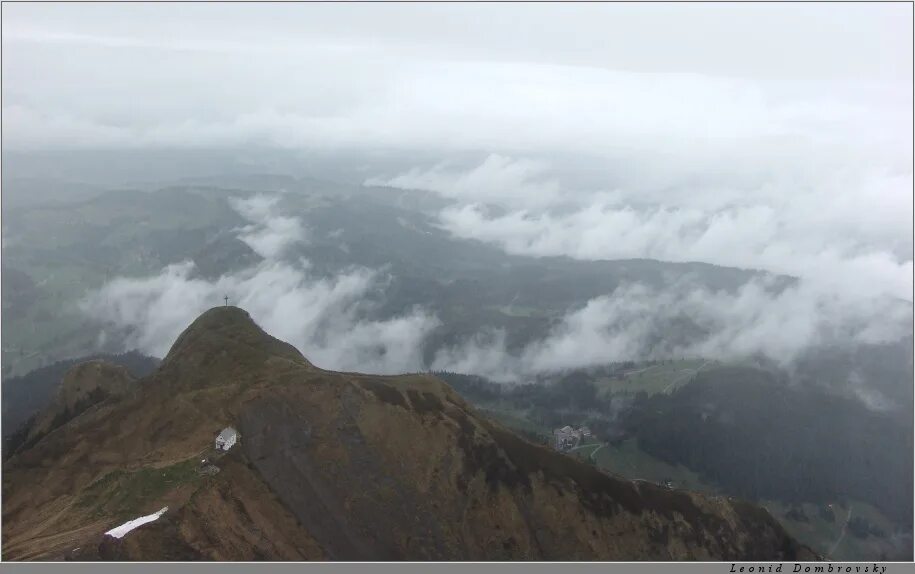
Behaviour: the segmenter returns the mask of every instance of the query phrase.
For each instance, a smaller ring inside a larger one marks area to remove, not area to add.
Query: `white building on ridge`
[[[227,451],[233,446],[235,445],[239,437],[238,431],[232,427],[225,427],[217,436],[215,440],[215,446],[216,450]]]

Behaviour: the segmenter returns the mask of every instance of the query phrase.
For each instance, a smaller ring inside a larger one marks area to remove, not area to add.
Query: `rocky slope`
[[[6,461],[3,476],[3,559],[236,560],[694,560],[789,560],[814,558],[809,550],[796,544],[767,512],[746,502],[665,489],[610,476],[569,457],[528,442],[478,414],[447,385],[431,376],[409,375],[388,377],[324,371],[310,364],[296,349],[267,335],[240,308],[224,307],[205,312],[180,336],[156,373],[135,383],[135,392],[106,397]],[[118,539],[104,536],[105,530],[168,506],[168,513]],[[224,455],[212,452],[213,437],[228,424],[241,431],[240,444]],[[203,466],[216,466],[219,472],[202,472]]]

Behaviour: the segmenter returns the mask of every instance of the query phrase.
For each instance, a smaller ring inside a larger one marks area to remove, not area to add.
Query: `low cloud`
[[[435,357],[433,369],[474,373],[503,381],[515,381],[581,368],[604,365],[612,362],[690,357],[725,360],[764,356],[786,366],[812,348],[820,346],[886,343],[910,334],[912,311],[911,305],[883,298],[863,304],[858,300],[843,300],[802,283],[779,289],[766,280],[753,280],[735,292],[715,291],[682,282],[661,290],[637,284],[622,286],[611,294],[589,300],[584,306],[565,315],[546,337],[512,353],[506,346],[504,332],[494,331],[481,334],[456,347],[440,351]]]
[[[281,215],[275,212],[279,197],[259,194],[245,198],[236,198],[230,201],[233,208],[252,223],[242,228],[238,237],[260,256],[267,259],[273,259],[282,255],[285,250],[293,244],[305,241],[306,237],[305,229],[298,218]]]
[[[382,373],[396,373],[422,370],[422,342],[439,323],[435,317],[418,308],[384,320],[368,320],[371,308],[368,296],[383,281],[376,271],[358,267],[328,278],[312,277],[307,260],[292,262],[275,259],[291,244],[303,238],[303,228],[299,219],[276,215],[276,197],[254,196],[233,202],[233,206],[254,223],[241,229],[239,237],[266,258],[253,267],[209,280],[195,276],[193,262],[184,262],[168,266],[154,276],[136,278],[118,277],[86,297],[81,305],[84,312],[121,340],[124,349],[136,349],[155,356],[163,357],[181,331],[203,311],[218,304],[226,294],[231,303],[247,310],[255,321],[269,333],[294,345],[316,364],[324,368]]]
[[[478,374],[500,381],[515,382],[576,369],[623,361],[693,357],[728,360],[762,355],[785,366],[817,346],[886,343],[910,334],[912,310],[909,305],[882,298],[865,304],[841,300],[801,284],[776,290],[764,280],[751,281],[733,293],[710,290],[683,282],[660,291],[637,284],[622,286],[610,294],[589,300],[585,305],[566,314],[545,337],[515,351],[508,349],[504,331],[484,331],[456,346],[438,350],[431,365],[423,363],[422,347],[433,330],[442,326],[434,315],[419,309],[384,320],[367,320],[367,294],[380,284],[376,272],[360,268],[326,279],[311,278],[304,267],[267,260],[255,267],[210,281],[195,277],[192,263],[176,264],[149,278],[117,278],[84,300],[83,310],[120,336],[125,349],[132,348],[163,357],[179,333],[198,315],[228,294],[232,303],[246,309],[264,330],[295,345],[312,361],[325,368],[390,374],[431,369]]]
[[[218,304],[225,293],[232,304],[244,308],[261,327],[271,334],[294,345],[310,360],[323,368],[389,374],[422,370],[421,342],[439,324],[435,318],[419,309],[381,321],[366,320],[366,295],[377,285],[378,275],[366,269],[357,269],[326,279],[311,278],[305,267],[274,261],[265,261],[255,267],[210,281],[195,277],[193,263],[187,262],[168,266],[155,276],[140,278],[118,278],[86,297],[81,309],[121,339],[124,349],[136,349],[154,356],[164,356],[180,333],[202,312]]]
[[[531,205],[550,205],[559,199],[559,185],[556,180],[542,178],[549,169],[544,163],[524,159],[518,160],[492,153],[479,165],[466,171],[443,163],[426,170],[418,168],[388,179],[377,177],[367,179],[366,185],[386,186],[404,189],[433,191],[444,196],[468,202],[504,202],[510,205],[524,204]]]
[[[566,256],[587,260],[645,258],[676,262],[700,261],[724,266],[757,269],[800,277],[806,281],[827,284],[844,293],[867,297],[879,294],[911,300],[913,267],[911,252],[911,194],[902,196],[903,189],[911,189],[911,177],[886,182],[891,189],[885,196],[834,197],[793,197],[787,195],[777,200],[709,208],[638,205],[624,199],[595,198],[594,204],[564,212],[522,209],[492,216],[485,206],[478,204],[454,205],[439,213],[440,225],[456,237],[494,243],[511,254],[534,256]]]

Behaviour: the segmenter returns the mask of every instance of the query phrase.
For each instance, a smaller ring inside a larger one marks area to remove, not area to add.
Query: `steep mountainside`
[[[112,397],[120,397],[130,392],[134,379],[125,367],[98,360],[93,360],[73,366],[64,376],[53,403],[29,425],[23,447],[26,448],[57,427],[60,426],[95,404]]]
[[[296,349],[262,332],[243,311],[229,306],[204,312],[178,339],[156,373],[135,383],[136,392],[109,396],[7,460],[3,471],[3,559],[36,559],[393,560],[428,560],[809,559],[815,556],[793,541],[767,512],[743,501],[703,496],[615,478],[566,456],[528,442],[481,416],[448,386],[432,376],[410,375],[388,377],[324,371],[310,364]],[[128,520],[166,508],[164,515],[116,540],[102,533]],[[212,451],[214,435],[230,424],[241,431],[240,444],[224,455]]]
[[[42,414],[55,399],[62,380],[71,368],[82,363],[99,360],[126,368],[133,378],[140,378],[152,373],[158,366],[161,360],[133,351],[119,354],[99,354],[87,356],[77,359],[68,359],[34,370],[23,376],[17,377],[3,376],[2,381],[2,430],[4,441],[23,426],[30,418]]]

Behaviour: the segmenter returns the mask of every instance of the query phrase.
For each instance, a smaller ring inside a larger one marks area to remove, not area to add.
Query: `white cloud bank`
[[[328,369],[392,373],[415,371],[422,369],[421,342],[438,324],[437,320],[420,309],[381,321],[368,320],[366,296],[378,285],[380,278],[376,272],[361,267],[329,278],[310,277],[307,261],[289,262],[275,259],[284,249],[302,238],[303,230],[299,219],[275,215],[276,197],[254,196],[232,204],[240,213],[254,222],[240,230],[240,237],[267,258],[253,267],[209,280],[195,276],[192,262],[169,265],[155,276],[139,278],[116,278],[88,296],[82,303],[83,312],[119,334],[125,349],[135,348],[155,356],[163,357],[181,331],[202,312],[219,303],[226,294],[233,305],[244,308],[261,327],[274,336],[293,344],[315,364]],[[279,226],[274,223],[279,218],[292,223]]]
[[[484,333],[457,348],[441,351],[434,362],[437,369],[477,373],[504,380],[615,361],[683,356],[730,359],[760,354],[786,365],[814,346],[895,341],[912,333],[912,171],[893,172],[888,166],[840,165],[839,157],[819,158],[816,170],[801,155],[767,167],[764,160],[754,173],[724,164],[713,177],[673,177],[660,187],[656,176],[621,178],[622,185],[608,192],[562,186],[556,171],[503,157],[492,157],[470,170],[437,166],[427,171],[416,169],[379,183],[433,191],[456,201],[438,214],[439,225],[456,237],[492,243],[512,254],[530,256],[566,256],[586,260],[645,258],[676,262],[698,261],[732,267],[758,269],[799,278],[794,285],[776,294],[757,281],[743,286],[737,294],[715,293],[673,283],[658,291],[635,285],[593,300],[566,316],[547,339],[510,353],[501,333]],[[705,336],[693,335],[688,344],[655,340],[659,332],[669,334],[680,317],[704,327]],[[822,169],[833,161],[834,171]]]
[[[506,349],[505,334],[498,331],[480,334],[461,346],[440,351],[434,359],[433,369],[480,374],[496,380],[511,381],[578,368],[597,366],[619,361],[694,357],[729,360],[761,355],[787,365],[811,348],[822,345],[874,344],[895,341],[911,332],[912,306],[883,298],[877,306],[822,294],[802,282],[776,292],[764,280],[746,283],[736,293],[716,292],[687,283],[678,283],[659,290],[636,284],[620,287],[611,294],[592,299],[581,308],[565,315],[546,337],[514,352]],[[700,332],[691,327],[684,329],[684,322],[694,324]]]
[[[586,196],[590,204],[561,211],[520,208],[492,216],[482,203],[458,204],[439,213],[441,226],[457,237],[492,242],[512,254],[539,256],[565,255],[583,260],[645,258],[677,262],[699,261],[731,267],[760,269],[800,277],[809,282],[827,284],[844,293],[864,297],[884,295],[911,300],[913,267],[911,253],[912,219],[912,176],[895,176],[867,181],[847,188],[792,193],[787,188],[782,196],[748,195],[739,203],[703,206],[701,198],[692,206],[640,203],[622,193]]]
[[[252,223],[242,228],[238,237],[260,256],[266,259],[275,259],[282,255],[285,250],[292,245],[306,240],[306,232],[300,220],[296,218],[276,213],[276,206],[279,201],[279,196],[270,196],[260,194],[245,198],[237,198],[229,201],[233,208]]]
[[[124,347],[137,349],[155,356],[163,357],[181,332],[196,317],[228,295],[231,304],[244,308],[261,327],[272,335],[294,345],[310,360],[322,368],[390,374],[422,370],[421,342],[438,323],[435,318],[419,310],[381,321],[363,319],[364,297],[376,286],[377,275],[366,269],[356,269],[329,279],[313,279],[302,266],[267,260],[252,268],[226,275],[212,281],[194,277],[192,263],[171,264],[156,276],[144,278],[117,278],[84,300],[83,311],[121,333]]]

